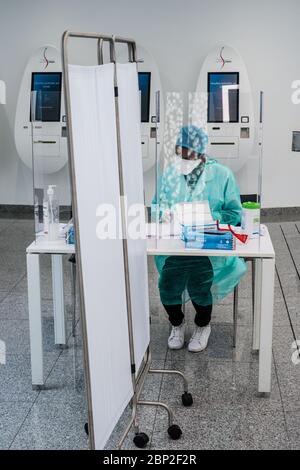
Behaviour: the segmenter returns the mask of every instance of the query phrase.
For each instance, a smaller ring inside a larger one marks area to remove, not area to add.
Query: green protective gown
[[[245,261],[237,257],[202,257],[180,256],[156,256],[155,261],[159,274],[159,287],[161,302],[166,305],[177,305],[190,299],[199,305],[211,305],[222,299],[232,291],[246,271]],[[193,178],[188,178],[181,174],[177,166],[170,164],[165,170],[160,178],[158,188],[158,202],[154,196],[152,204],[152,214],[154,218],[159,207],[160,216],[179,202],[188,202],[208,200],[213,218],[224,224],[236,225],[240,222],[242,210],[239,191],[233,175],[230,169],[214,160],[208,157],[200,172],[199,168],[192,172],[198,174],[196,185]]]

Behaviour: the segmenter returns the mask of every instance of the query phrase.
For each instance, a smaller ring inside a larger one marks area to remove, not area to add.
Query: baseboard
[[[261,213],[262,222],[291,221],[300,221],[300,207],[286,207],[280,208],[262,208]],[[0,218],[10,218],[29,219],[33,219],[34,215],[33,205],[14,205],[0,204]],[[66,220],[70,219],[71,213],[71,206],[60,206],[60,215],[61,219]],[[149,217],[150,215],[150,209],[151,208],[147,207]]]
[[[284,207],[282,208],[263,208],[261,211],[261,218],[262,222],[272,222],[295,221],[300,221],[300,207]]]
[[[5,218],[30,219],[34,219],[34,209],[33,205],[14,205],[0,204],[0,218]],[[71,213],[71,206],[60,206],[60,220],[66,220],[70,219]]]

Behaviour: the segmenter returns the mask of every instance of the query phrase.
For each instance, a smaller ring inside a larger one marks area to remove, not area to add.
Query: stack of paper
[[[210,209],[208,201],[202,201],[200,202],[193,202],[189,203],[185,202],[176,204],[174,212],[177,219],[180,224],[185,227],[187,226],[206,227],[212,227],[216,226],[216,222],[213,219]]]

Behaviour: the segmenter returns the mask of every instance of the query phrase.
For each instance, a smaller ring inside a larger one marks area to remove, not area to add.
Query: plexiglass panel
[[[36,242],[41,243],[45,242],[62,243],[66,241],[74,244],[74,235],[72,223],[68,224],[70,217],[70,211],[66,211],[62,212],[61,207],[62,195],[65,189],[61,187],[61,180],[59,172],[65,164],[61,162],[65,159],[67,148],[67,130],[66,125],[60,125],[60,116],[61,96],[56,92],[35,91],[31,93],[31,132],[32,160],[34,204],[35,226]]]
[[[219,278],[219,283],[212,282],[211,290],[214,302],[219,300],[232,290],[245,271],[243,259],[250,257],[259,252],[264,230],[260,222],[262,147],[262,128],[260,104],[260,96],[255,96],[253,102],[251,96],[241,93],[237,86],[225,86],[210,93],[198,93],[168,92],[159,97],[165,108],[160,110],[165,119],[164,134],[158,137],[161,151],[157,150],[156,188],[151,209],[151,245],[157,249],[157,254],[170,254],[176,262],[176,256],[189,257],[191,266],[183,265],[182,269],[191,270],[196,257],[208,258],[214,279]],[[179,260],[176,266],[180,277],[180,265],[185,262]],[[226,275],[226,266],[229,270]]]

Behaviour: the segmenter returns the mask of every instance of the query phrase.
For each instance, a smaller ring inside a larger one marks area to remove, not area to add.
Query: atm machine
[[[150,108],[152,87],[151,86],[151,75],[152,75],[150,71],[138,71],[138,77],[140,94],[141,110],[141,140],[142,150],[143,166],[144,172],[148,170],[152,165],[152,160],[151,156],[152,144],[155,139],[156,128],[155,125],[155,121],[152,122],[153,125],[151,130],[151,123]]]
[[[159,135],[162,135],[163,131],[163,112],[160,116],[160,122],[156,125],[156,102],[155,97],[156,91],[162,91],[160,77],[157,65],[151,55],[142,46],[138,46],[137,49],[138,57],[142,60],[138,65],[139,86],[141,99],[141,137],[143,164],[144,174],[155,166],[156,144],[156,128]],[[163,106],[160,102],[160,109],[163,110]]]
[[[164,130],[164,109],[162,87],[158,67],[150,53],[138,44],[137,49],[138,58],[142,60],[138,65],[138,69],[141,106],[141,134],[142,156],[144,176],[145,200],[146,205],[150,207],[155,190],[156,149],[156,141],[158,142],[157,151],[157,158],[159,159],[161,151],[160,136],[163,136]],[[160,122],[156,124],[156,92],[160,90]]]
[[[15,143],[20,158],[27,167],[32,168],[32,151],[34,151],[34,158],[39,160],[44,173],[49,174],[55,173],[62,169],[67,163],[67,133],[64,106],[62,71],[60,52],[54,46],[48,45],[39,48],[30,58],[24,72],[20,87],[15,118]]]
[[[250,84],[246,67],[239,53],[231,47],[225,46],[220,46],[211,51],[205,60],[201,69],[197,85],[196,92],[206,98],[202,101],[205,107],[204,114],[205,118],[202,124],[208,133],[209,141],[207,153],[232,169],[238,182],[243,199],[255,198],[257,191],[257,177],[258,167],[256,142],[256,131],[253,102]]]
[[[34,151],[35,166],[40,161],[43,175],[56,173],[66,165],[68,157],[67,150],[67,132],[65,118],[61,57],[58,49],[50,45],[45,45],[34,52],[27,63],[21,83],[17,105],[15,121],[15,142],[18,153],[22,161],[28,168],[32,169],[32,151]],[[138,57],[143,60],[138,64],[141,104],[141,138],[143,165],[145,176],[145,198],[149,204],[154,193],[156,146],[156,133],[163,135],[164,117],[162,111],[160,117],[160,123],[155,123],[156,109],[155,92],[162,89],[158,68],[152,56],[143,47],[137,46]],[[162,100],[160,106],[163,111]],[[119,59],[122,59],[121,53]]]

